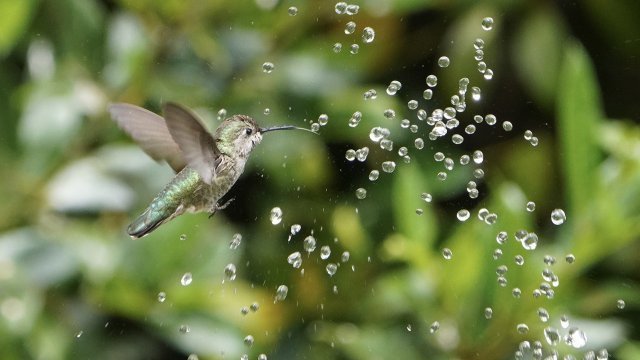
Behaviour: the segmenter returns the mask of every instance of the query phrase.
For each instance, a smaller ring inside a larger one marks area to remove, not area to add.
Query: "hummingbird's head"
[[[262,136],[260,129],[255,121],[251,117],[244,115],[235,115],[225,120],[217,129],[215,136],[218,147],[222,153],[244,157],[247,157],[256,145],[260,143]]]

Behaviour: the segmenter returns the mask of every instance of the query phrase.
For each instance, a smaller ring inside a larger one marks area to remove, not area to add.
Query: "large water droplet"
[[[383,171],[389,173],[393,173],[395,169],[396,165],[397,164],[393,161],[386,161],[382,163],[382,167],[381,165]]]
[[[565,337],[565,343],[570,346],[576,349],[584,347],[587,343],[587,337],[585,333],[578,328],[574,327],[569,329],[568,333]]]
[[[428,75],[426,78],[426,82],[427,86],[431,87],[432,88],[436,86],[437,86],[437,80],[438,80],[436,76],[434,75]]]
[[[513,127],[512,123],[508,121],[504,121],[502,124],[503,129],[506,131],[510,131],[514,128]]]
[[[191,284],[192,282],[192,274],[189,272],[188,272],[184,274],[183,275],[181,278],[181,285],[183,286],[187,286]]]
[[[538,241],[538,237],[536,233],[532,232],[528,233],[526,237],[522,240],[522,245],[525,250],[535,250],[537,247]]]
[[[441,56],[438,60],[438,66],[442,68],[445,68],[449,66],[450,64],[450,59],[446,56]]]
[[[377,170],[372,170],[369,174],[369,176],[368,177],[370,181],[374,181],[378,179],[379,177],[379,171]]]

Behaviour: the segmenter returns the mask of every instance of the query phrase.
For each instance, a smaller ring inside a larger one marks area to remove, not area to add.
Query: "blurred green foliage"
[[[175,359],[195,354],[200,359],[255,357],[264,352],[271,359],[511,359],[522,340],[541,341],[545,354],[576,355],[605,348],[619,359],[640,359],[640,278],[640,128],[635,86],[640,78],[640,29],[634,16],[640,11],[636,2],[466,1],[362,0],[357,16],[337,15],[332,1],[300,1],[0,0],[0,204],[0,351],[2,359]],[[214,128],[218,110],[251,115],[263,125],[284,124],[307,126],[324,112],[330,120],[317,137],[307,133],[269,134],[254,152],[243,177],[228,195],[237,201],[210,220],[204,214],[181,216],[140,241],[129,241],[123,228],[171,177],[171,170],[148,159],[109,119],[104,109],[110,101],[125,101],[157,111],[168,100],[191,106]],[[462,76],[482,88],[482,102],[471,102],[459,117],[462,130],[475,114],[496,114],[498,125],[482,124],[458,146],[447,137],[432,142],[405,103],[416,98],[427,111],[447,106]],[[552,347],[543,336],[545,326],[561,329],[562,314],[589,336],[586,348],[576,350],[563,343]],[[477,180],[480,199],[470,200],[465,189],[473,168],[456,164],[460,156],[483,150],[485,178]],[[374,126],[389,127],[396,147],[409,147],[410,163],[370,142],[368,132]],[[496,75],[488,82],[477,72],[472,43],[479,36],[485,40],[484,59]],[[547,267],[560,279],[553,298],[531,296]],[[302,239],[311,233],[332,251],[328,260],[303,252]],[[541,237],[536,251],[525,251],[512,235],[519,229],[536,232]],[[442,166],[432,158],[438,150],[457,161],[445,182],[435,179]],[[426,149],[415,151],[413,134],[398,125],[403,117],[419,125]],[[367,176],[385,160],[396,160],[397,170],[371,183]],[[433,101],[423,103],[424,77],[433,73],[439,78]],[[345,161],[345,149],[372,148],[366,163]],[[498,214],[497,223],[489,226],[475,217],[481,207]],[[549,213],[563,207],[569,220],[561,226],[551,225]],[[288,254],[302,251],[304,273],[286,263]],[[273,206],[282,207],[285,220],[276,227],[268,221]],[[364,45],[359,36],[366,25],[376,29],[375,42]],[[392,79],[404,84],[396,96],[387,96],[384,89]],[[290,289],[285,301],[274,303],[275,289],[283,283]],[[354,129],[345,124],[355,110],[363,113],[362,123]],[[497,284],[496,268],[507,265],[507,286]],[[225,279],[223,268],[231,262],[237,266],[237,279]],[[484,32],[479,25],[486,15],[495,18],[494,30]],[[456,212],[464,207],[473,213],[467,222],[457,221]],[[435,61],[444,54],[452,60],[449,68],[438,68]],[[234,232],[243,235],[239,249],[228,248]],[[535,147],[521,137],[529,129],[540,141]],[[185,272],[193,273],[193,284],[183,287],[179,281]],[[356,33],[346,36],[344,26],[351,19],[357,23]],[[499,245],[495,239],[500,230],[509,233],[507,244]],[[302,231],[287,241],[291,224],[301,224]],[[341,264],[333,277],[324,270],[328,262]],[[536,316],[541,306],[551,314],[547,324]],[[353,193],[359,187],[367,188],[367,198],[358,201]],[[363,92],[376,88],[378,99],[364,101]],[[243,315],[241,309],[256,302],[260,310]],[[395,121],[381,116],[387,107],[397,112]],[[276,64],[272,74],[261,71],[266,60]],[[515,124],[512,132],[501,130],[504,119]],[[256,339],[252,348],[242,343],[249,333]],[[452,249],[452,260],[443,260],[442,248]],[[529,325],[526,335],[515,331],[520,322]],[[434,195],[431,204],[419,198],[424,191]],[[544,265],[545,254],[556,257],[555,265]],[[530,199],[537,204],[534,213],[524,209]],[[348,52],[352,42],[361,45],[358,54]],[[523,255],[524,266],[515,265],[514,256]],[[492,319],[485,319],[485,307],[493,308]],[[331,49],[337,41],[344,46],[338,54]],[[615,306],[618,298],[627,302],[623,310]],[[288,14],[290,5],[299,9],[295,17]],[[574,253],[575,264],[563,259]]]

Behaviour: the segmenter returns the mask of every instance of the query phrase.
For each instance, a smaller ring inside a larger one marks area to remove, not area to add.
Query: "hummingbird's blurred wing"
[[[166,103],[163,108],[164,115],[168,130],[174,140],[182,151],[185,160],[189,166],[196,170],[205,183],[210,184],[215,175],[215,161],[219,154],[219,151],[211,134],[206,129],[196,115],[189,110],[175,103]]]
[[[171,135],[163,118],[156,114],[140,107],[134,105],[123,103],[116,103],[109,105],[108,110],[114,121],[139,144],[144,151],[152,158],[157,161],[165,161],[171,166],[174,171],[178,172],[187,165],[180,148]]]

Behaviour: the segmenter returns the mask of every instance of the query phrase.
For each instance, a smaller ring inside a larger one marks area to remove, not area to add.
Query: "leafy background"
[[[333,1],[298,1],[0,0],[0,8],[0,264],[0,350],[3,359],[112,359],[235,358],[265,353],[269,358],[346,359],[430,358],[435,359],[511,359],[522,340],[542,342],[545,357],[554,351],[579,358],[591,350],[624,359],[640,359],[638,260],[640,253],[640,132],[636,85],[640,80],[640,29],[635,18],[640,9],[637,2],[470,1],[362,0],[357,16],[336,15]],[[306,126],[324,112],[331,118],[318,137],[307,133],[269,134],[253,154],[244,175],[231,192],[236,202],[209,221],[205,215],[182,216],[140,241],[129,241],[123,228],[171,177],[171,170],[148,159],[109,119],[104,109],[110,100],[134,103],[156,111],[168,99],[194,108],[213,129],[219,109],[251,115],[264,125],[283,124]],[[458,118],[467,125],[474,114],[496,114],[498,125],[479,124],[477,132],[455,147],[446,137],[415,151],[412,134],[399,126],[399,118],[416,119],[405,103],[417,98],[428,111],[446,106],[463,75],[482,88],[482,98]],[[472,178],[470,168],[457,165],[444,183],[435,179],[443,165],[432,160],[438,150],[455,159],[478,148],[485,153],[479,199],[469,200],[464,186]],[[563,313],[590,338],[586,347],[578,351],[563,344],[551,347],[542,336],[545,326],[559,328]],[[397,146],[408,145],[411,164],[369,142],[368,133],[372,126],[389,126]],[[302,239],[313,231],[319,246],[330,245],[333,254],[325,262],[316,251],[303,257],[304,274],[287,263],[288,254],[302,250]],[[543,255],[555,256],[556,264],[548,267],[561,279],[553,300],[530,295],[542,283]],[[485,59],[496,75],[485,82],[475,68],[472,43],[477,36],[485,39]],[[538,232],[541,241],[536,251],[525,251],[511,236],[519,228]],[[389,159],[399,162],[396,171],[370,183],[367,173]],[[425,76],[433,72],[440,79],[432,102],[421,100]],[[366,163],[345,161],[346,149],[372,148]],[[564,208],[569,219],[563,226],[552,226],[548,216],[553,208]],[[491,227],[475,217],[483,206],[500,216]],[[276,227],[269,222],[269,210],[276,205],[284,210],[283,222]],[[365,25],[377,30],[373,44],[363,44],[359,37]],[[392,79],[404,84],[397,96],[387,96],[383,90]],[[496,284],[496,267],[507,264],[507,287]],[[274,304],[275,289],[283,283],[290,287],[287,299]],[[237,279],[226,282],[223,270],[227,263],[237,264]],[[356,129],[345,124],[354,111],[361,111],[364,119]],[[495,18],[494,30],[484,32],[479,24],[485,15]],[[472,219],[459,223],[454,215],[463,207],[472,211]],[[541,142],[535,148],[521,137],[528,128]],[[239,249],[228,249],[233,233],[243,234]],[[325,274],[327,262],[341,263],[335,277]],[[452,65],[442,70],[435,63],[441,55],[449,56]],[[511,235],[501,248],[494,237],[502,229]],[[548,310],[551,320],[543,324],[536,314],[540,306]],[[370,87],[378,90],[378,99],[365,101],[362,95]],[[291,224],[302,224],[302,232],[287,241]],[[350,19],[359,25],[354,35],[342,32]],[[194,274],[191,286],[179,285],[185,271]],[[366,199],[358,200],[353,193],[359,186],[369,190]],[[259,302],[259,311],[242,315],[241,308]],[[394,121],[381,116],[388,107],[398,112]],[[272,74],[261,71],[265,60],[276,64]],[[512,133],[500,129],[504,119],[515,124]],[[434,194],[430,205],[419,199],[422,192]],[[440,251],[448,246],[453,258],[445,262]],[[515,331],[520,322],[530,326],[526,335]],[[256,339],[252,348],[242,343],[249,333]],[[348,53],[351,43],[361,44],[359,54]],[[535,212],[524,211],[529,199],[536,202]],[[493,318],[485,320],[484,307],[493,307]],[[524,255],[525,266],[516,266],[513,257]],[[495,261],[491,255],[499,246],[504,254]],[[572,265],[563,260],[570,252],[577,258]],[[523,290],[520,299],[511,295],[514,286]],[[344,44],[341,53],[331,51],[335,42]],[[428,329],[435,320],[441,325],[434,334]],[[339,260],[344,250],[351,254],[347,263]],[[287,13],[290,5],[299,9],[295,17]],[[164,303],[157,300],[159,291],[167,293]],[[622,310],[616,306],[618,298],[627,302]]]

